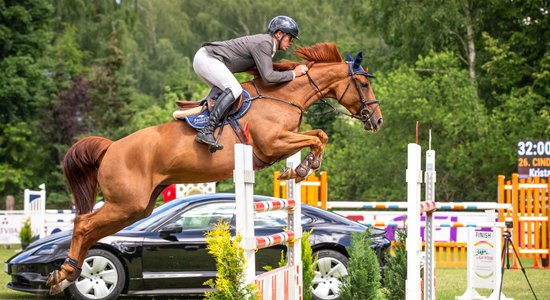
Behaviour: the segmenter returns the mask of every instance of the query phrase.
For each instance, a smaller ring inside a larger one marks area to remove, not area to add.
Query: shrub
[[[343,300],[381,300],[386,298],[381,288],[381,279],[380,266],[375,251],[371,248],[370,231],[368,229],[362,232],[353,233],[351,245],[348,249],[350,256],[348,263],[348,276],[343,283],[340,291],[340,295]]]
[[[23,225],[19,233],[19,236],[21,241],[22,249],[25,249],[32,241],[32,231],[30,218],[27,218],[23,223]]]
[[[313,258],[312,254],[312,250],[311,246],[309,242],[309,236],[313,233],[313,228],[309,231],[303,232],[301,240],[301,245],[302,249],[301,253],[302,267],[302,299],[307,300],[312,300],[312,282],[314,277],[313,262],[317,258]],[[281,253],[281,258],[279,262],[279,267],[286,266],[287,262],[286,256],[283,250]],[[270,265],[263,268],[267,271],[271,270]]]
[[[231,238],[228,223],[222,221],[214,225],[214,228],[206,233],[207,248],[209,252],[214,258],[216,262],[217,274],[215,281],[212,278],[204,283],[217,291],[205,293],[205,299],[221,300],[240,299],[259,299],[254,284],[249,284],[244,287],[244,274],[245,270],[244,251],[240,246],[240,242],[242,237],[238,235],[232,241]]]
[[[407,256],[405,243],[406,239],[406,232],[403,230],[396,230],[395,235],[395,243],[392,247],[392,253],[389,253],[386,258],[386,267],[384,271],[384,277],[383,282],[386,294],[390,300],[398,300],[405,299],[405,293],[406,289],[405,282],[407,274]]]

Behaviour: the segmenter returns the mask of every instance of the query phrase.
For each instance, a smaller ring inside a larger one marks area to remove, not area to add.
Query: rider
[[[259,34],[247,36],[225,41],[204,43],[194,56],[193,67],[200,78],[212,88],[219,88],[222,92],[217,101],[204,128],[200,129],[197,134],[195,140],[211,146],[212,151],[224,149],[222,145],[217,145],[213,133],[217,125],[225,116],[234,102],[242,94],[242,87],[233,74],[245,71],[255,66],[258,70],[261,77],[266,83],[280,83],[290,81],[297,77],[305,75],[308,69],[305,65],[299,65],[292,70],[280,72],[273,70],[272,59],[277,50],[287,50],[298,37],[299,32],[297,23],[291,18],[286,16],[277,16],[271,20],[268,26],[269,34]]]

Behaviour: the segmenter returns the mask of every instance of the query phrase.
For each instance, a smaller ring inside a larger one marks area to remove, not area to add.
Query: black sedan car
[[[97,242],[87,254],[80,278],[66,290],[67,296],[76,299],[115,299],[119,294],[136,295],[156,295],[199,294],[209,290],[203,283],[216,275],[215,261],[207,252],[204,233],[220,220],[224,220],[231,224],[232,235],[235,227],[235,194],[209,194],[177,199],[160,206],[148,217],[135,223],[121,231]],[[341,277],[347,274],[348,253],[345,248],[350,246],[351,233],[366,230],[365,226],[333,213],[303,204],[302,209],[302,223],[304,231],[314,230],[309,239],[314,255],[318,255],[315,278],[313,284],[315,299],[337,299]],[[72,231],[64,231],[34,242],[25,250],[6,261],[5,271],[12,277],[7,287],[14,290],[39,294],[46,294],[48,290],[45,284],[48,274],[59,267],[67,256],[71,240]],[[283,210],[257,214],[255,218],[255,235],[269,235],[282,231],[286,224],[286,214]],[[257,271],[262,272],[264,266],[276,267],[285,245],[259,250],[256,255]],[[372,228],[372,246],[376,251],[381,262],[383,254],[390,246],[384,231]],[[255,196],[256,201],[273,199],[268,197]]]

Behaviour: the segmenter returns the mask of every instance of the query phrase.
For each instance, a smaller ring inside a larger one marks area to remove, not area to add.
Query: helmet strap
[[[283,39],[287,34],[283,32],[283,36],[282,34],[281,38],[276,38],[275,34],[273,35],[277,41],[278,45],[277,46],[277,50],[281,50],[281,44]]]

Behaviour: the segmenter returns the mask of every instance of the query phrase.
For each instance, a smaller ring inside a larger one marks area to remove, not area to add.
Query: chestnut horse
[[[65,174],[77,208],[71,245],[68,257],[58,270],[53,271],[47,279],[51,294],[59,293],[79,278],[81,268],[87,252],[99,239],[115,233],[134,222],[151,214],[159,194],[167,186],[174,183],[196,183],[218,181],[232,177],[234,166],[233,144],[240,142],[230,129],[223,131],[220,141],[226,149],[211,154],[207,146],[194,141],[196,131],[183,121],[173,121],[163,124],[143,129],[114,142],[100,137],[88,137],[80,140],[69,149],[64,159]],[[248,138],[257,160],[265,163],[254,166],[258,169],[288,157],[308,146],[311,151],[296,170],[288,170],[282,175],[283,179],[304,177],[319,168],[328,138],[327,134],[319,129],[302,132],[298,131],[304,111],[321,98],[334,98],[349,111],[348,116],[362,120],[366,131],[377,131],[382,123],[382,114],[367,77],[373,77],[361,67],[361,53],[354,60],[349,54],[347,61],[343,60],[335,45],[331,43],[323,43],[294,51],[296,56],[305,60],[310,67],[307,75],[283,84],[269,85],[257,78],[242,85],[255,99],[248,113],[240,121],[249,124]],[[99,185],[106,203],[99,210],[92,212]],[[292,69],[298,62],[276,63],[279,69]]]

